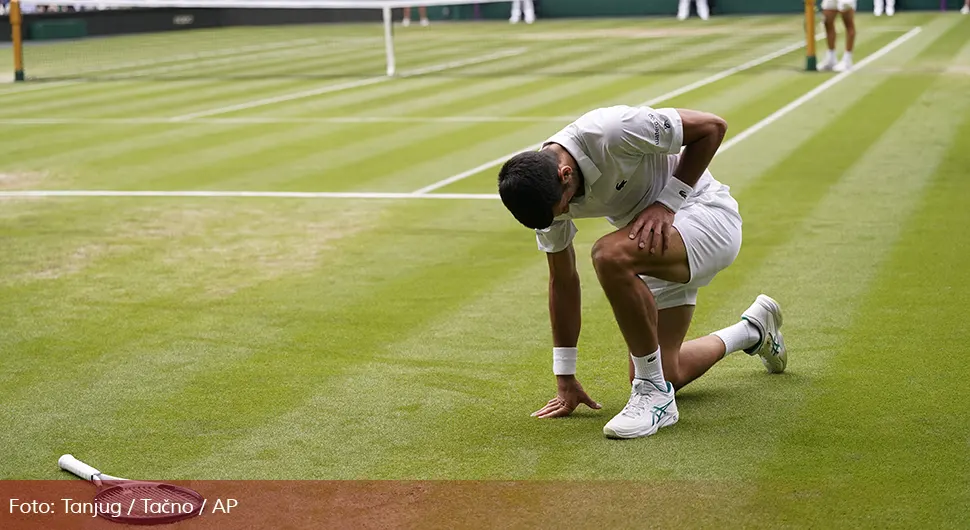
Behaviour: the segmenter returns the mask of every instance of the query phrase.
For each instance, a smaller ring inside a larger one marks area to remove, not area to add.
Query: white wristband
[[[664,205],[676,214],[693,191],[693,188],[674,176],[671,176],[656,201]]]
[[[575,375],[578,355],[578,349],[575,347],[553,347],[553,369],[554,375]]]

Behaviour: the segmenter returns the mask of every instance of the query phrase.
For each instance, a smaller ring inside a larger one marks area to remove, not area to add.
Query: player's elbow
[[[727,122],[721,117],[709,112],[681,109],[678,109],[682,118],[684,135],[683,141],[684,145],[690,145],[699,142],[709,142],[714,139],[719,141],[723,139],[726,134],[728,127]]]
[[[710,126],[712,134],[719,138],[719,139],[723,139],[727,133],[728,127],[727,121],[719,116],[711,114],[710,117]]]

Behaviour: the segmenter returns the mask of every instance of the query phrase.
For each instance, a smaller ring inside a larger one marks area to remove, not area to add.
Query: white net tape
[[[464,5],[498,3],[503,0],[464,0],[457,2],[453,0],[106,0],[54,0],[31,2],[49,5],[105,7],[150,8],[172,7],[177,8],[219,8],[302,9],[374,9],[462,4]]]
[[[51,6],[64,6],[75,9],[88,8],[93,10],[174,8],[211,9],[368,9],[383,11],[384,31],[385,71],[388,76],[394,76],[397,72],[392,25],[392,9],[403,7],[442,6],[456,6],[455,0],[38,0],[29,2]],[[502,0],[462,0],[457,4],[466,5],[497,3]]]

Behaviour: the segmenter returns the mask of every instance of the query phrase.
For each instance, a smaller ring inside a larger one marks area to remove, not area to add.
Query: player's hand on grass
[[[629,236],[630,240],[638,240],[638,248],[643,249],[647,248],[651,254],[663,254],[669,247],[672,226],[674,219],[674,213],[661,203],[654,203],[638,214],[631,226]]]
[[[590,398],[581,385],[575,376],[557,376],[557,381],[558,387],[557,396],[549,401],[544,407],[532,414],[532,416],[540,418],[556,418],[570,415],[580,404],[584,404],[593,409],[600,409],[601,405]]]

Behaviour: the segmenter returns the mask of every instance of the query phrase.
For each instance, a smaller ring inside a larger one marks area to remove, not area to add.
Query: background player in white
[[[699,17],[703,20],[708,20],[710,12],[709,7],[708,0],[695,0]],[[687,19],[689,17],[691,0],[680,0],[678,10],[678,19],[682,21]]]
[[[553,338],[553,371],[557,378],[558,394],[533,415],[543,418],[567,416],[581,403],[600,409],[575,378],[581,318],[581,292],[572,240],[577,230],[573,218],[605,217],[617,230],[597,240],[592,250],[593,265],[630,352],[633,367],[632,390],[628,405],[603,428],[605,436],[619,438],[646,436],[679,420],[673,392],[703,374],[729,352],[742,350],[761,357],[769,372],[783,372],[788,361],[779,329],[782,319],[778,303],[763,294],[743,313],[741,321],[710,336],[683,342],[693,315],[698,290],[735,259],[741,246],[741,218],[728,187],[715,180],[707,169],[726,132],[726,122],[713,114],[688,110],[617,106],[591,111],[549,139],[539,151],[517,154],[503,165],[497,182],[502,201],[517,220],[536,231],[539,248],[546,252],[550,272],[549,306]]]
[[[851,69],[853,64],[852,56],[856,35],[854,16],[856,9],[856,0],[822,0],[821,6],[823,10],[827,41],[827,54],[817,68],[820,71],[846,71]],[[840,12],[846,31],[846,40],[845,51],[840,62],[836,63],[836,35],[835,20]]]
[[[875,16],[880,16],[884,13],[888,16],[894,16],[895,12],[895,0],[874,0],[874,12]]]
[[[535,22],[534,0],[512,0],[510,23],[515,24],[520,21],[524,11],[524,16],[526,24],[531,24]]]

